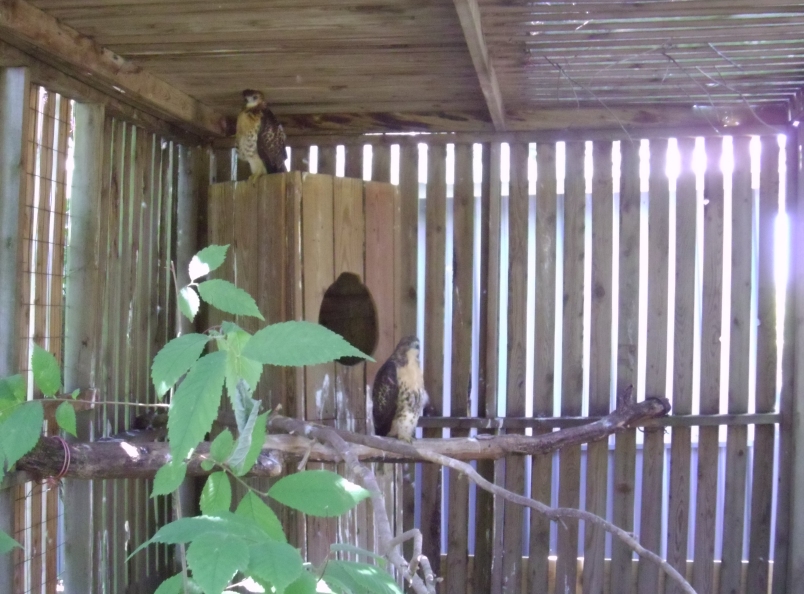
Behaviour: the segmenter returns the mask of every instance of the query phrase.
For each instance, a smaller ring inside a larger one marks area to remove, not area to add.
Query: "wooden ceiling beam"
[[[192,97],[98,44],[92,39],[61,23],[56,19],[23,0],[0,0],[0,37],[11,44],[58,68],[65,68],[78,77],[125,101],[130,101],[147,106],[169,121],[182,125],[203,136],[219,137],[224,135],[221,115]]]
[[[497,131],[506,131],[505,111],[499,85],[482,30],[480,18],[480,12],[477,0],[454,0],[455,6],[466,41],[494,126]]]

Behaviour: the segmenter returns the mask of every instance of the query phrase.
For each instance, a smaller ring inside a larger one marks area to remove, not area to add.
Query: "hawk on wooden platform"
[[[237,117],[236,141],[239,158],[248,162],[251,168],[252,174],[251,178],[268,173],[281,173],[286,171],[285,163],[286,155],[286,135],[281,125],[268,107],[264,100],[264,95],[259,91],[248,89],[243,91],[245,106]]]
[[[423,376],[419,360],[419,339],[413,335],[402,339],[391,356],[378,370],[373,383],[372,396],[374,426],[376,435],[395,437],[408,443],[412,441],[418,421],[428,400],[424,385]]]

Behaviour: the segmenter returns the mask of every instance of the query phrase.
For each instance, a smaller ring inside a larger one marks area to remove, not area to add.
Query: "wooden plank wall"
[[[407,252],[396,294],[408,316],[422,303],[425,381],[439,418],[426,420],[425,436],[473,434],[471,417],[507,417],[603,415],[614,405],[616,395],[633,384],[636,397],[667,395],[677,415],[731,413],[726,429],[683,419],[667,430],[627,431],[608,441],[531,460],[516,458],[478,466],[484,475],[548,503],[585,507],[638,534],[646,545],[686,573],[699,592],[765,592],[770,580],[771,510],[776,494],[773,484],[775,417],[760,417],[755,425],[740,421],[741,414],[776,412],[774,221],[780,210],[778,137],[707,137],[639,139],[605,138],[564,143],[547,140],[473,143],[463,136],[451,147],[446,139],[374,139],[369,152],[361,139],[338,138],[318,146],[318,164],[307,146],[293,162],[310,171],[334,171],[338,144],[344,144],[344,170],[356,174],[385,172],[389,153],[402,156],[391,161],[392,181],[402,187],[401,234]],[[532,592],[635,593],[675,592],[662,573],[596,529],[569,524],[555,528],[541,518],[473,491],[450,474],[422,465],[419,490],[412,487],[409,469],[394,504],[404,511],[400,526],[411,527],[415,512],[445,592]],[[716,165],[724,155],[733,168],[722,173]],[[425,262],[416,266],[415,249],[425,251]],[[399,324],[412,331],[417,320],[409,317]],[[468,291],[475,304],[468,312]]]

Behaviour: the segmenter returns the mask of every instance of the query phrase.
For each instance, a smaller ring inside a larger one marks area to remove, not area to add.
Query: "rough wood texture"
[[[779,209],[779,186],[778,171],[779,151],[776,137],[766,136],[761,138],[759,202],[758,206],[759,234],[757,245],[757,313],[759,320],[756,337],[757,360],[756,379],[756,411],[762,412],[774,409],[776,402],[776,366],[778,359],[776,344],[776,296],[774,270],[775,222]],[[756,427],[754,441],[751,517],[749,537],[749,570],[747,586],[756,589],[766,588],[769,576],[768,560],[770,540],[772,469],[774,428]],[[791,563],[798,562],[791,558]]]
[[[106,91],[116,90],[158,110],[166,117],[189,126],[206,135],[222,136],[221,116],[189,95],[166,83],[149,72],[143,70],[98,44],[97,42],[23,0],[11,0],[0,5],[0,29],[7,38],[40,55],[42,59],[61,65],[65,64],[88,79],[104,84]]]
[[[636,384],[637,375],[638,322],[639,242],[640,185],[639,180],[639,147],[637,143],[621,142],[620,214],[619,315],[617,365],[617,390],[619,394],[626,386]],[[634,432],[626,432],[617,436],[615,444],[614,467],[614,497],[612,522],[626,530],[633,530],[636,439]],[[610,582],[612,591],[628,594],[634,591],[631,567],[631,551],[612,541],[612,557]]]
[[[693,152],[696,141],[692,138],[679,138],[678,143],[680,169],[676,184],[676,253],[674,327],[673,401],[674,413],[688,414],[692,411],[693,371],[693,345],[696,322],[694,317],[696,237],[698,204],[695,175],[693,168]],[[691,430],[686,427],[673,427],[671,435],[671,452],[668,507],[667,562],[677,569],[685,569],[687,565],[687,545],[689,524],[690,490]],[[680,589],[673,584],[667,586],[666,594],[680,594]]]
[[[532,437],[521,435],[489,436],[485,438],[420,439],[409,445],[394,439],[356,433],[350,435],[356,455],[363,461],[404,462],[421,460],[416,448],[464,460],[498,459],[508,456],[521,458],[528,455],[547,454],[568,446],[595,441],[637,425],[651,418],[661,417],[669,412],[669,402],[660,398],[651,398],[635,403],[629,389],[618,402],[618,407],[604,418],[579,427],[564,429],[550,434]],[[126,432],[117,437],[94,442],[70,443],[71,462],[66,476],[74,479],[125,478],[150,478],[169,457],[169,445],[164,442],[153,442],[160,432]],[[299,435],[272,434],[267,436],[262,452],[252,473],[256,476],[276,476],[282,472],[283,466],[292,464],[308,455],[311,462],[331,463],[341,460],[335,450]],[[57,475],[64,462],[63,444],[54,438],[42,437],[35,449],[20,460],[19,469],[44,478]],[[192,477],[210,474],[199,466],[209,451],[209,443],[203,441],[194,452],[188,463],[188,472]],[[336,432],[347,434],[351,432],[335,428]]]
[[[423,358],[424,382],[435,414],[441,416],[444,390],[443,379],[444,306],[445,292],[446,224],[446,206],[445,147],[428,146],[428,158],[426,208],[426,248],[427,263],[425,274],[425,308]],[[429,558],[435,572],[439,574],[441,525],[441,469],[432,465],[423,465],[422,470],[421,524],[425,545],[423,552]],[[441,431],[424,431],[424,437],[439,437]]]
[[[701,349],[701,367],[708,372],[701,375],[700,410],[701,414],[713,414],[719,412],[720,386],[722,289],[723,273],[724,192],[723,175],[719,168],[708,166],[705,175],[704,195],[707,202],[704,207],[704,235]],[[714,587],[712,566],[715,544],[715,517],[717,502],[718,428],[702,428],[699,433],[696,510],[694,559],[692,583],[697,591],[712,592]],[[722,153],[722,139],[706,139],[707,164],[719,163]]]
[[[649,211],[648,232],[649,242],[648,265],[648,287],[645,390],[649,394],[666,394],[667,370],[668,295],[670,219],[669,184],[666,172],[667,154],[667,141],[661,139],[649,141]],[[643,446],[642,494],[640,529],[640,542],[647,548],[655,552],[660,552],[662,532],[662,507],[664,460],[664,429],[655,429],[645,432]],[[640,559],[637,578],[637,592],[657,591],[658,587],[659,570]]]
[[[536,304],[534,366],[534,386],[533,409],[535,416],[552,415],[555,377],[556,272],[557,196],[556,146],[552,143],[545,142],[536,144],[537,173],[536,196]],[[537,514],[530,514],[530,553],[528,567],[527,583],[531,591],[545,591],[548,583],[548,557],[550,553],[550,522]],[[531,497],[547,504],[551,503],[551,482],[541,478],[552,476],[553,456],[538,456],[533,458],[531,469]]]
[[[586,195],[585,186],[585,142],[573,142],[566,145],[566,162],[564,204],[564,251],[563,306],[561,408],[561,415],[581,415],[585,381],[583,330],[584,326],[585,262]],[[556,568],[556,587],[559,592],[575,588],[578,551],[578,523],[569,523],[558,528],[558,556]],[[580,447],[562,449],[559,455],[560,474],[558,502],[559,507],[579,508],[580,504],[580,476],[581,454]]]
[[[506,415],[525,415],[526,397],[525,389],[526,375],[527,270],[528,250],[528,145],[516,143],[510,146],[509,225],[508,297],[507,390]],[[507,501],[504,505],[504,525],[502,569],[502,593],[512,593],[520,591],[522,579],[522,557],[523,509]],[[508,457],[505,462],[505,488],[515,492],[524,492],[525,468],[522,460]]]
[[[750,329],[754,321],[751,315],[752,281],[752,243],[746,239],[753,236],[753,197],[751,187],[751,172],[749,148],[750,137],[736,137],[733,142],[734,170],[732,176],[732,218],[731,275],[731,328],[729,349],[729,413],[747,413],[750,387],[749,368],[751,356],[750,341]],[[743,553],[743,532],[744,526],[748,444],[747,439],[748,427],[730,427],[727,432],[725,500],[723,526],[723,544],[719,590],[720,594],[729,594],[740,591]]]
[[[505,109],[496,75],[483,34],[481,22],[480,10],[477,0],[454,0],[455,6],[474,67],[493,123],[496,130],[501,131],[506,130]]]
[[[611,399],[612,352],[613,256],[613,215],[612,142],[600,141],[593,143],[592,215],[592,253],[590,349],[589,415],[597,415],[608,409]],[[605,517],[607,498],[608,470],[608,441],[588,445],[587,452],[587,461],[585,510]],[[602,594],[604,585],[605,533],[596,526],[584,525],[583,594]]]

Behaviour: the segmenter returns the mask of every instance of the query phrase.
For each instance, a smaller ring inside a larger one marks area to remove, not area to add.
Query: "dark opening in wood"
[[[378,326],[376,309],[372,296],[367,288],[356,274],[345,272],[326,290],[319,312],[319,323],[340,335],[352,345],[369,355],[373,354],[378,342]],[[357,357],[343,357],[336,362],[350,366],[356,364],[364,360]]]

